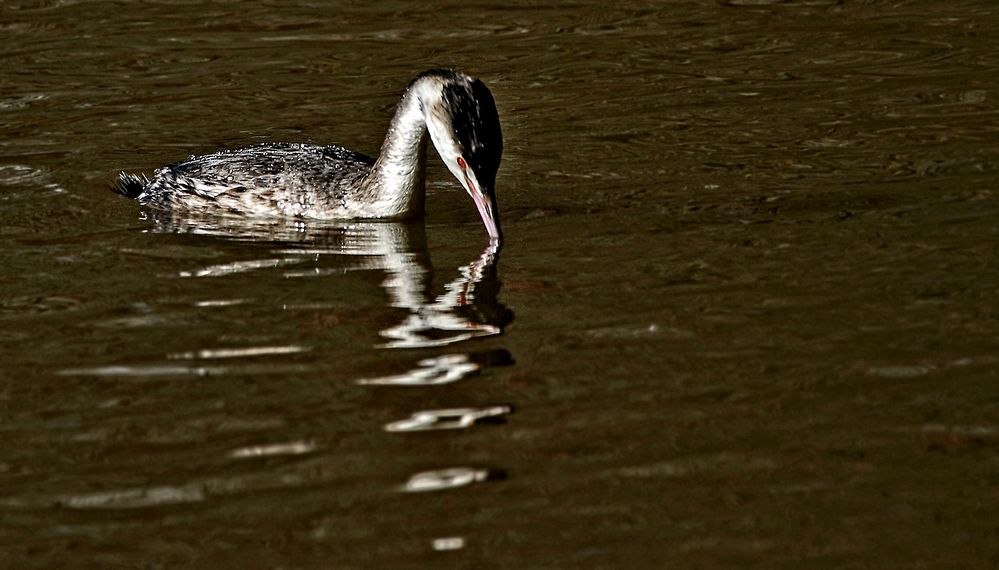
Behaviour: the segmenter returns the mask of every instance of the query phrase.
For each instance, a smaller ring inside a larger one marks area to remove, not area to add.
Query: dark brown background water
[[[999,429],[996,184],[999,179],[999,20],[994,2],[731,1],[719,2],[416,5],[409,3],[4,2],[0,7],[0,567],[503,568],[987,568],[999,566]],[[204,221],[158,220],[106,189],[119,169],[149,170],[195,153],[267,140],[324,142],[375,153],[397,97],[412,75],[437,65],[457,66],[486,80],[498,101],[507,145],[498,185],[508,243],[469,307],[456,309],[445,284],[476,285],[470,271],[487,244],[473,207],[433,156],[426,228],[317,225],[220,227]],[[417,314],[431,314],[428,337],[448,339],[447,323],[495,325],[503,333],[422,349],[386,347],[384,331]],[[416,412],[467,407],[504,417],[456,429],[398,433],[385,427]],[[404,490],[413,475],[453,467],[454,487],[419,493]],[[398,376],[413,382],[435,367],[458,381],[438,385],[388,386],[362,382]]]

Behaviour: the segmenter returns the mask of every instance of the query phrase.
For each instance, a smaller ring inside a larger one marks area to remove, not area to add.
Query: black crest
[[[499,167],[503,144],[498,114],[492,94],[482,81],[452,73],[442,89],[442,99],[450,112],[453,128],[463,154],[479,180],[484,186],[491,189],[494,185],[496,173]]]

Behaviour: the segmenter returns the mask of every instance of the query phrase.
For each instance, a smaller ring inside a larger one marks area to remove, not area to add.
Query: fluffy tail
[[[137,175],[121,172],[116,183],[113,187],[114,191],[130,198],[137,198],[149,183],[149,179],[144,175]]]

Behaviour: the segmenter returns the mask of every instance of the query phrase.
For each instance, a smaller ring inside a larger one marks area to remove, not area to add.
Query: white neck
[[[363,217],[372,217],[402,219],[417,216],[423,213],[425,198],[425,176],[427,125],[421,100],[427,96],[429,89],[423,82],[416,82],[402,96],[388,130],[378,158],[364,182],[363,189],[367,196]]]

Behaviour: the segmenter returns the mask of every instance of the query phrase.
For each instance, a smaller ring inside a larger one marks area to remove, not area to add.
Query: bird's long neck
[[[407,218],[423,214],[425,198],[425,175],[427,127],[416,89],[410,87],[401,99],[389,127],[378,158],[365,180],[363,187],[367,195],[368,209],[374,209],[379,217],[392,218]]]

